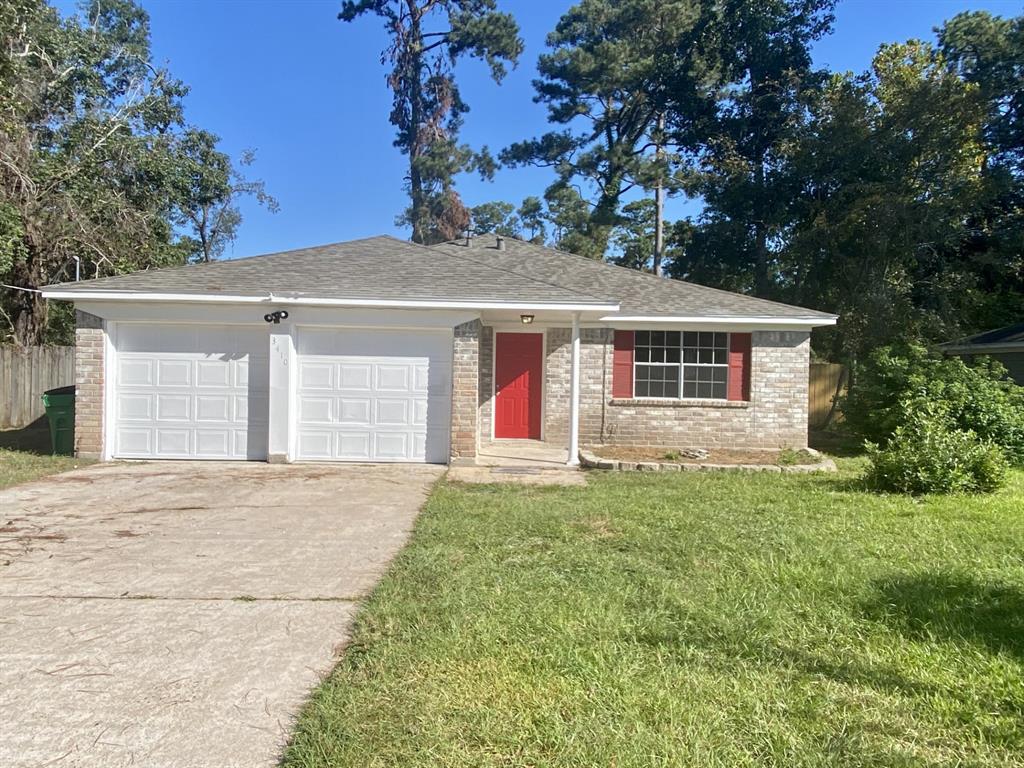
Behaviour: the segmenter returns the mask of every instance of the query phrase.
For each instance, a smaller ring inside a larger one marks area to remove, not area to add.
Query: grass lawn
[[[438,485],[419,521],[413,539],[361,612],[352,644],[305,709],[284,760],[285,766],[822,766],[1024,766],[1024,473],[1014,473],[1009,488],[990,497],[909,499],[863,493],[854,479],[861,464],[847,458],[838,475],[593,474],[588,488]]]
[[[0,448],[0,489],[46,476],[70,470],[92,463],[91,461],[65,456],[42,455],[30,452]]]

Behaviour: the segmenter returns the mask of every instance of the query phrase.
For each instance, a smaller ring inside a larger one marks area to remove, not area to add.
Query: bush
[[[904,423],[898,425],[882,449],[872,442],[866,443],[870,464],[867,475],[868,484],[879,490],[911,494],[938,493],[973,493],[994,491],[1005,483],[1008,464],[1003,451],[991,442],[981,439],[974,431],[958,429],[945,408],[930,401],[904,401]]]
[[[875,351],[866,363],[856,368],[853,388],[841,405],[847,427],[858,437],[883,445],[907,419],[906,405],[908,401],[932,402],[941,408],[955,430],[972,432],[980,439],[1001,447],[1013,464],[1024,465],[1024,388],[1006,378],[1006,369],[998,362],[985,358],[970,366],[959,358],[934,355],[921,346],[910,345],[901,347],[885,347]]]

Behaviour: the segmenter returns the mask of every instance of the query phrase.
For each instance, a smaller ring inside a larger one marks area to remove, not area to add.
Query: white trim
[[[570,466],[577,466],[579,462],[579,426],[580,404],[580,356],[581,352],[580,325],[579,313],[574,313],[572,318],[571,341],[570,392],[569,427],[568,454],[566,464]]]
[[[767,329],[778,326],[811,328],[835,325],[838,316],[824,317],[787,317],[765,316],[622,316],[610,315],[599,318],[599,322],[608,324],[618,329],[627,330],[623,324],[635,323],[656,324],[683,324],[707,326],[743,326],[752,325],[763,326]]]
[[[538,334],[542,336],[541,359],[541,420],[540,438],[543,442],[546,431],[547,370],[547,331],[543,328],[534,328],[530,325],[521,324],[517,326],[510,324],[496,326],[484,326],[492,328],[491,378],[490,440],[507,439],[533,439],[531,438],[497,438],[495,432],[497,396],[496,379],[496,366],[498,354],[498,342],[497,337],[499,333]]]
[[[103,442],[101,457],[103,461],[111,461],[114,457],[114,443],[116,435],[116,396],[117,352],[116,337],[118,322],[103,320],[103,327],[104,332],[103,403],[101,410],[101,432],[103,436]]]
[[[348,299],[308,298],[275,295],[255,296],[195,294],[65,291],[43,289],[43,298],[75,301],[94,300],[123,301],[147,301],[197,303],[230,303],[251,304],[356,307],[464,309],[493,309],[581,311],[618,311],[619,303],[576,303],[572,302],[552,303],[537,302],[452,300]]]
[[[299,327],[295,324],[290,324],[288,337],[289,341],[286,361],[287,369],[287,398],[288,416],[286,436],[286,463],[294,463],[297,458],[298,395],[298,352],[298,332]]]

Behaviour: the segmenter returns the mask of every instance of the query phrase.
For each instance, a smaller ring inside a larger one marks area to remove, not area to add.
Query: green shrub
[[[866,363],[856,368],[853,388],[841,405],[847,427],[859,438],[883,445],[907,419],[906,402],[919,400],[934,403],[942,408],[954,429],[974,432],[981,440],[999,445],[1014,464],[1024,465],[1024,388],[1007,379],[1005,368],[998,362],[985,358],[972,365],[965,364],[960,358],[934,355],[921,346],[910,345],[901,347],[886,347],[876,350]]]
[[[926,400],[904,401],[904,419],[882,448],[871,442],[866,443],[870,464],[867,474],[867,483],[879,490],[911,494],[938,493],[973,493],[993,491],[1004,484],[1008,465],[1004,452],[992,442],[981,439],[974,431],[958,429],[944,406]]]

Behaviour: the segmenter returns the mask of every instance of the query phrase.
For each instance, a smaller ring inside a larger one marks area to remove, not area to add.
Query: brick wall
[[[451,447],[450,451],[452,461],[473,460],[477,452],[480,385],[480,344],[482,325],[478,319],[455,327],[453,345],[453,378]]]
[[[809,333],[804,331],[754,331],[751,361],[751,399],[748,403],[724,402],[613,400],[611,394],[613,329],[581,329],[580,441],[584,444],[607,443],[636,446],[769,448],[806,446]],[[555,328],[547,330],[546,369],[545,440],[560,441],[567,439],[568,427],[571,329]]]
[[[76,311],[75,356],[75,378],[76,386],[74,439],[76,456],[87,458],[100,458],[103,450],[104,338],[102,318],[80,311]]]

